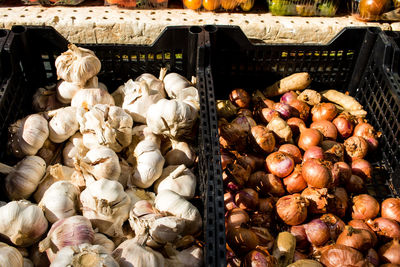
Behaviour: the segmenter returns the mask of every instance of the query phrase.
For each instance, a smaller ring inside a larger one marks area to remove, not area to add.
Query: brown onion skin
[[[345,184],[350,178],[352,174],[352,170],[350,166],[345,162],[337,162],[333,165],[335,165],[338,167],[339,171],[339,183],[341,184]]]
[[[336,240],[341,233],[342,233],[345,228],[345,224],[340,218],[333,214],[328,213],[323,215],[320,218],[328,227],[330,231],[330,236],[331,240]]]
[[[364,122],[360,122],[362,123],[359,123],[355,126],[353,135],[356,136],[362,137],[371,136],[376,138],[377,135],[375,130],[371,124]]]
[[[380,217],[372,221],[373,220],[368,220],[367,223],[376,233],[376,234],[384,240],[388,241],[391,239],[400,239],[400,225],[394,220],[386,218]]]
[[[237,208],[237,207],[234,201],[234,194],[232,192],[228,192],[224,194],[224,202],[225,210],[229,211],[230,210]]]
[[[233,154],[225,150],[221,150],[221,164],[222,170],[224,170],[228,164],[232,164],[234,162],[235,158]]]
[[[366,261],[361,253],[355,249],[344,245],[335,244],[324,250],[321,256],[320,261],[323,265],[327,267],[350,266],[360,266],[364,267],[368,266]]]
[[[374,266],[378,267],[380,262],[378,253],[372,248],[370,248],[367,252],[366,256],[366,260],[372,264]]]
[[[245,210],[255,210],[258,206],[258,193],[254,190],[250,188],[244,188],[236,193],[235,198],[235,202],[238,207]]]
[[[267,124],[268,123],[274,118],[276,117],[280,117],[279,113],[275,110],[267,107],[262,109],[259,116],[262,122]]]
[[[277,201],[276,206],[278,216],[287,224],[292,226],[294,225],[298,225],[302,223],[306,220],[307,216],[307,208],[308,202],[299,194],[294,194],[288,195],[282,197]]]
[[[293,172],[288,176],[283,179],[283,183],[285,186],[287,192],[291,194],[294,193],[298,193],[300,192],[307,187],[307,184],[302,175],[301,170],[301,165],[297,164]]]
[[[234,253],[234,252],[227,250],[226,253],[227,267],[240,267],[241,265],[241,261]]]
[[[318,146],[311,146],[313,147],[309,147],[305,152],[303,156],[303,162],[307,161],[306,160],[314,158],[315,159],[319,159],[323,160],[324,158],[324,152],[322,148]]]
[[[397,264],[388,263],[380,265],[380,267],[400,267],[400,264]]]
[[[253,117],[253,115],[251,111],[252,110],[250,110],[246,108],[242,108],[238,110],[237,115],[241,115],[251,117]]]
[[[293,109],[291,110],[295,110],[295,112],[293,112],[294,115],[305,121],[309,117],[310,111],[310,107],[304,102],[300,100],[296,99],[289,103],[289,106]]]
[[[274,175],[272,174],[268,174],[262,171],[257,171],[251,175],[246,185],[260,193],[261,195],[265,195],[270,194],[274,196],[281,196],[285,194],[285,190],[283,186],[282,181]]]
[[[248,108],[250,103],[251,97],[248,92],[243,89],[239,88],[232,90],[230,94],[229,95],[229,99],[232,103],[238,107],[243,108]]]
[[[313,107],[311,111],[312,115],[312,120],[313,122],[317,121],[326,120],[331,121],[336,117],[337,113],[337,109],[335,105],[331,103],[319,103]]]
[[[307,238],[310,243],[315,246],[321,246],[325,244],[330,238],[330,231],[327,225],[322,220],[318,219],[315,219],[310,222],[304,225],[305,233],[306,231]]]
[[[296,250],[295,250],[293,262],[294,262],[304,259],[308,259],[308,256],[307,255],[300,252]]]
[[[341,233],[336,241],[336,245],[337,244],[345,245],[351,247],[360,251],[366,251],[371,248],[372,248],[373,244],[373,238],[370,233],[366,230],[362,229],[356,229],[350,226],[346,226],[343,232]]]
[[[352,218],[355,219],[359,219],[363,220],[372,219],[376,217],[378,215],[380,208],[379,204],[375,198],[369,195],[365,194],[362,194],[357,196],[353,197],[352,202],[353,202],[352,211]]]
[[[384,263],[400,264],[400,244],[398,239],[394,239],[380,247],[378,251],[380,258]]]
[[[244,228],[229,228],[227,232],[226,239],[229,246],[237,256],[243,255],[254,249],[258,246],[259,242],[257,235],[252,231],[248,229]]]
[[[357,159],[361,159],[365,157],[367,155],[368,151],[368,144],[363,137],[353,136],[345,140],[344,143],[345,149],[347,154],[351,159],[352,161]]]
[[[359,176],[360,177],[365,181],[367,181],[371,180],[372,176],[371,177],[372,171],[372,167],[370,163],[364,159],[357,159],[353,161],[352,162],[351,166],[352,170],[352,173]]]
[[[274,219],[273,215],[269,213],[265,213],[256,211],[252,215],[251,213],[250,221],[250,225],[253,226],[264,227],[270,229],[268,228],[274,227],[275,220]]]
[[[247,181],[249,177],[251,172],[251,169],[248,165],[246,169],[240,164],[238,164],[236,160],[235,162],[226,166],[225,172],[228,178],[240,186],[243,186]]]
[[[261,227],[251,226],[250,230],[251,230],[257,235],[259,243],[259,246],[261,246],[264,248],[272,249],[272,248],[274,244],[274,237],[270,234],[269,230],[265,227]]]
[[[332,192],[331,197],[333,198],[328,198],[328,212],[334,213],[336,215],[340,217],[345,217],[348,206],[349,198],[347,193],[345,189],[340,187],[335,187]]]
[[[266,161],[266,166],[269,171],[270,172],[276,176],[282,178],[289,175],[293,170],[294,168],[294,161],[291,156],[279,151],[271,153],[267,156]]]
[[[366,230],[371,234],[373,242],[373,246],[375,246],[378,240],[376,235],[374,231],[362,220],[361,220],[355,219],[357,220],[352,220],[348,222],[348,225],[356,229],[361,229]]]
[[[320,121],[313,122],[310,126],[310,128],[315,129],[321,132],[325,139],[336,140],[337,138],[337,130],[335,125],[331,122],[327,120],[318,120]]]
[[[324,159],[325,159],[334,163],[338,162],[342,162],[344,161],[345,153],[345,149],[343,144],[330,140],[326,140],[321,142],[321,148],[323,149],[324,153]]]
[[[322,188],[322,189],[307,187],[306,190],[305,188],[301,194],[302,198],[303,197],[309,201],[308,212],[312,214],[318,214],[325,213],[327,212],[328,202],[328,192],[327,188]]]
[[[343,113],[339,115],[331,122],[337,127],[338,136],[342,138],[343,139],[345,139],[351,136],[353,132],[354,128],[354,125],[350,117],[349,116],[351,115],[344,115]]]
[[[242,226],[242,224],[246,224],[248,223],[250,219],[248,213],[245,211],[239,208],[235,208],[227,212],[226,219],[227,225],[227,229],[232,228],[237,228]]]
[[[291,156],[296,164],[298,164],[302,162],[302,155],[300,149],[296,146],[292,144],[284,144],[280,146],[278,150],[279,151],[283,152]]]
[[[249,143],[254,147],[255,151],[269,153],[273,151],[275,146],[275,139],[274,134],[267,129],[263,126],[262,125],[258,125],[251,128],[251,132],[249,135]]]
[[[317,159],[309,159],[303,163],[302,170],[302,174],[304,179],[310,187],[321,188],[327,188],[331,187],[333,181],[332,176],[331,170],[333,166],[330,162]]]
[[[307,128],[305,129],[304,129],[300,132],[300,136],[298,142],[298,147],[304,150],[305,151],[309,149],[310,147],[315,146],[319,146],[321,143],[323,139],[323,137],[321,133],[318,130]]]
[[[294,117],[287,119],[287,124],[288,124],[292,131],[293,135],[296,135],[300,133],[302,129],[306,129],[306,125],[304,121],[302,119]]]
[[[290,231],[290,232],[296,239],[296,249],[305,250],[310,246],[310,243],[308,239],[307,240],[307,235],[305,230],[304,225],[298,225],[294,226],[291,226]]]
[[[258,211],[265,213],[272,213],[274,211],[274,207],[276,202],[274,198],[272,197],[268,198],[260,198],[259,200],[259,204]]]
[[[277,262],[276,258],[266,253],[259,249],[255,249],[255,250],[250,251],[245,257],[241,266],[242,267],[273,267],[277,266]]]
[[[351,175],[350,179],[346,181],[345,186],[347,192],[357,194],[364,193],[366,190],[365,184],[364,180],[360,177],[356,175]]]
[[[382,202],[382,210],[381,208],[382,217],[395,220],[396,221],[399,223],[400,223],[400,199],[398,198],[388,198]]]

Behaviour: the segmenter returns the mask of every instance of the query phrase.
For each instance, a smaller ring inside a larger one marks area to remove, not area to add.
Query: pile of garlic
[[[39,88],[33,99],[33,107],[38,113],[28,115],[9,126],[9,151],[19,161],[14,167],[0,163],[0,172],[6,174],[4,187],[9,202],[0,204],[0,265],[17,267],[28,266],[184,266],[203,266],[203,250],[196,239],[202,232],[202,220],[199,210],[189,201],[195,197],[197,178],[193,172],[197,158],[192,142],[196,134],[199,105],[198,91],[187,79],[176,73],[167,74],[165,69],[161,69],[159,78],[145,72],[134,80],[130,79],[111,94],[105,85],[99,82],[97,76],[101,68],[101,62],[92,51],[70,44],[67,51],[61,54],[55,61],[59,82],[54,86]]]

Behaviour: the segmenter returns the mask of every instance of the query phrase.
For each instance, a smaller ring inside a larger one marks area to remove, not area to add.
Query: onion
[[[355,126],[353,135],[355,136],[364,137],[371,136],[376,138],[377,136],[376,132],[372,125],[371,125],[368,123],[364,122],[360,122]]]
[[[306,128],[302,130],[301,129],[300,136],[298,142],[298,147],[304,150],[305,151],[309,149],[311,147],[320,145],[321,142],[323,137],[321,133],[318,130]]]
[[[310,187],[323,188],[329,188],[332,184],[333,180],[331,171],[333,166],[331,162],[325,161],[318,159],[309,159],[303,163],[302,170],[302,174],[304,179]]]
[[[318,219],[315,219],[310,222],[304,225],[304,227],[307,237],[308,241],[315,246],[321,246],[325,244],[330,238],[330,231],[328,227],[322,220]]]
[[[336,127],[338,132],[339,137],[340,137],[343,139],[350,137],[353,132],[354,126],[349,114],[343,113],[340,114],[340,115],[335,118],[332,122]]]
[[[229,95],[229,99],[232,103],[238,107],[243,108],[248,108],[250,103],[251,98],[249,94],[244,90],[240,88],[239,88],[231,91],[231,92]]]
[[[238,207],[245,210],[255,210],[258,206],[258,195],[256,191],[250,188],[244,188],[236,193],[235,198],[235,202]]]
[[[334,141],[328,140],[326,140],[321,143],[321,146],[324,152],[324,159],[330,161],[334,162],[332,163],[344,161],[345,152],[344,145],[340,143]]]
[[[253,115],[251,111],[252,110],[250,110],[246,108],[242,108],[238,110],[237,115],[241,115],[251,117],[253,117]]]
[[[280,146],[278,150],[279,151],[283,152],[289,155],[293,158],[294,162],[295,163],[297,164],[302,162],[302,156],[299,148],[296,146],[292,144],[284,144]]]
[[[378,267],[380,262],[379,260],[379,256],[377,252],[372,248],[370,248],[367,252],[366,257],[365,257],[367,261],[373,265],[374,266]]]
[[[264,100],[263,98],[263,102],[266,107],[273,108],[273,107],[275,103],[275,102],[269,99],[265,98]]]
[[[242,224],[244,224],[248,223],[250,219],[249,216],[246,211],[243,210],[239,208],[235,208],[227,212],[226,219],[227,225],[227,229],[232,228],[237,228],[242,226]]]
[[[373,246],[375,246],[378,240],[376,235],[374,231],[362,220],[355,219],[357,220],[352,220],[348,222],[349,223],[347,224],[355,229],[361,229],[366,230],[371,234],[373,242]]]
[[[242,165],[238,164],[235,160],[235,162],[226,166],[225,172],[228,178],[230,179],[240,186],[242,186],[246,183],[251,172],[251,168],[250,167],[244,168]]]
[[[339,170],[339,175],[338,173],[339,179],[339,183],[344,184],[350,179],[352,174],[352,170],[350,166],[345,162],[337,162],[333,165],[336,166]]]
[[[394,220],[386,218],[380,217],[372,221],[373,220],[368,220],[367,223],[371,228],[373,230],[377,233],[377,235],[387,241],[391,239],[400,239],[400,225]]]
[[[282,178],[288,175],[293,171],[294,167],[294,162],[291,156],[290,156],[285,153],[277,151],[268,155],[266,159],[266,166],[267,168],[270,172],[278,177]]]
[[[331,103],[320,103],[316,105],[311,109],[312,116],[312,120],[313,122],[322,120],[326,120],[331,121],[335,118],[337,114],[337,110],[335,105]]]
[[[381,208],[382,217],[395,220],[399,223],[400,223],[400,199],[398,198],[388,198],[382,202],[382,210]]]
[[[221,164],[222,170],[224,170],[228,164],[232,164],[233,163],[235,159],[233,154],[225,150],[221,150]]]
[[[322,189],[307,187],[300,195],[309,201],[308,212],[314,214],[322,213],[326,213],[327,212],[328,200],[328,192],[327,188],[322,188]]]
[[[252,145],[255,150],[256,151],[269,153],[273,151],[275,146],[275,138],[273,133],[269,131],[266,127],[261,125],[258,125],[251,128],[251,132],[249,135],[249,141]]]
[[[248,153],[244,153],[240,154],[236,152],[235,154],[237,159],[237,162],[245,168],[247,168],[247,166],[249,166],[251,170],[251,172],[255,171],[255,170],[263,168],[265,163],[265,157]]]
[[[337,130],[335,125],[331,122],[327,120],[318,120],[320,121],[313,122],[310,126],[310,128],[315,129],[321,132],[322,135],[327,139],[336,140],[337,136]]]
[[[293,261],[295,262],[287,266],[288,267],[322,267],[322,266],[318,261],[305,258],[301,258],[297,257],[297,261]],[[294,257],[296,260],[296,250],[295,253],[295,257]]]
[[[257,249],[249,252],[245,257],[241,266],[242,267],[272,267],[277,265],[277,261],[276,258],[270,255],[259,249]]]
[[[319,159],[323,160],[324,158],[324,153],[322,148],[318,146],[310,146],[305,152],[303,158],[303,162],[304,162],[309,159]]]
[[[398,239],[395,239],[385,244],[381,247],[380,248],[378,252],[381,260],[386,263],[399,264],[400,266],[400,244]]]
[[[286,120],[290,118],[291,116],[291,109],[289,105],[284,103],[279,103],[279,102],[274,104],[273,109],[277,111],[282,119]]]
[[[336,241],[336,244],[339,244],[348,246],[361,251],[365,251],[373,247],[373,238],[370,233],[366,230],[362,229],[356,229],[350,226],[346,226],[343,232],[341,233]]]
[[[345,227],[345,223],[338,217],[335,215],[328,213],[323,215],[319,218],[328,226],[329,229],[330,237],[332,240],[336,240],[338,237],[343,231]]]
[[[321,256],[320,261],[323,265],[327,267],[350,266],[367,266],[367,262],[365,260],[363,255],[357,250],[347,246],[343,245],[336,244],[331,246],[324,251]]]
[[[294,169],[294,171],[288,176],[283,179],[283,183],[285,186],[287,192],[293,194],[291,193],[296,193],[300,192],[305,188],[307,187],[307,184],[302,175],[301,170],[302,166],[298,164]]]
[[[237,208],[237,207],[234,201],[234,194],[232,192],[228,192],[224,194],[224,202],[225,210],[229,211],[230,210],[235,209],[233,208]]]
[[[273,197],[269,197],[271,198],[267,198],[259,199],[259,206],[258,210],[261,212],[266,213],[272,213],[274,210],[274,206],[276,201],[275,200]]]
[[[296,249],[299,249],[304,250],[308,248],[310,244],[309,240],[307,238],[307,234],[306,234],[304,225],[297,225],[295,226],[291,226],[290,231],[290,232],[296,239]]]
[[[367,154],[368,150],[368,144],[363,137],[353,136],[345,140],[344,144],[347,155],[353,160],[358,159],[364,158]]]
[[[291,225],[297,225],[303,223],[307,217],[307,204],[308,206],[307,200],[303,198],[300,194],[294,194],[290,195],[287,195],[279,199],[276,204],[276,207],[278,215],[286,224]]]
[[[334,187],[332,194],[333,198],[329,198],[328,201],[328,211],[335,214],[340,217],[344,217],[346,213],[349,199],[347,193],[345,189],[340,187],[336,187],[335,189]]]
[[[310,107],[304,102],[300,100],[296,99],[289,103],[289,105],[292,109],[292,112],[295,117],[298,117],[303,120],[307,120],[308,117],[310,113]]]
[[[293,135],[296,135],[301,132],[301,130],[306,128],[306,125],[302,119],[294,117],[287,119],[287,124],[288,124],[292,131]]]
[[[294,92],[293,91],[289,91],[282,95],[281,99],[280,97],[280,101],[281,103],[290,104],[293,100],[297,100],[298,95]]]
[[[231,181],[227,182],[227,183],[225,187],[229,190],[233,192],[237,192],[241,187],[242,189],[242,187]]]
[[[307,255],[300,252],[296,250],[295,249],[294,258],[293,262],[302,263],[304,262],[302,261],[300,260],[308,259],[308,256]],[[299,266],[295,264],[294,266],[293,264],[288,266],[295,267],[299,267]],[[305,265],[300,265],[303,266],[309,266],[308,262],[305,262]],[[317,266],[321,266],[323,265],[319,265]],[[297,244],[296,247],[297,249]]]
[[[357,194],[365,192],[366,190],[365,184],[363,179],[356,175],[351,175],[350,179],[348,180],[347,181],[345,185],[346,190],[350,193],[354,193]]]
[[[240,267],[241,265],[241,260],[236,256],[234,252],[227,250],[226,253],[227,267]]]
[[[365,220],[374,218],[378,215],[380,207],[378,201],[377,203],[376,199],[369,195],[365,194],[362,194],[357,196],[353,197],[352,202],[353,202],[352,211],[352,218],[354,219],[358,219]]]
[[[265,107],[267,108],[263,108],[260,113],[262,113],[259,116],[262,122],[265,123],[269,123],[273,118],[278,117],[280,116],[278,112],[275,110],[271,108]]]
[[[274,223],[274,217],[269,213],[265,213],[256,211],[252,215],[251,213],[250,224],[252,226],[257,226],[262,227],[271,228]]]
[[[269,249],[272,249],[274,242],[274,238],[269,232],[267,228],[263,227],[257,227],[253,226],[249,229],[251,230],[257,235],[259,242],[259,246],[265,247]]]
[[[267,193],[271,194],[275,196],[281,196],[285,194],[285,191],[282,183],[281,180],[274,175],[272,174],[268,174],[262,171],[257,171],[251,175],[246,185],[255,190],[261,194],[266,195]]]
[[[257,235],[252,231],[248,229],[244,228],[230,228],[227,232],[226,239],[229,246],[233,251],[237,255],[243,255],[256,248],[259,243],[259,241]]]
[[[360,177],[365,181],[367,181],[371,180],[372,167],[370,163],[367,161],[363,159],[357,159],[353,161],[351,165],[352,171],[352,173]]]

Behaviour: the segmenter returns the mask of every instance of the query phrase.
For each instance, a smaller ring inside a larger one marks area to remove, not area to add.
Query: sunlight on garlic
[[[186,142],[182,142],[174,140],[171,140],[172,148],[172,149],[168,151],[165,155],[165,158],[168,165],[177,165],[184,164],[188,167],[194,166],[193,165],[196,159],[196,154],[193,148]]]
[[[5,267],[23,267],[24,263],[23,258],[20,252],[15,248],[4,243],[0,242],[0,266]]]
[[[73,97],[71,101],[71,106],[73,107],[80,108],[89,109],[95,105],[98,104],[102,104],[115,105],[114,99],[113,98],[108,92],[102,89],[98,88],[88,88],[90,89],[79,90]]]

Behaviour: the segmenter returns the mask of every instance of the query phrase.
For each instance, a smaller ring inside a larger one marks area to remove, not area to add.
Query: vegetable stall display
[[[380,134],[365,120],[366,112],[354,98],[333,89],[319,92],[308,88],[312,80],[308,73],[296,73],[279,81],[262,91],[257,90],[252,93],[240,88],[232,89],[227,99],[217,100],[218,127],[224,187],[225,217],[227,252],[226,257],[228,266],[379,266],[400,266],[400,198],[389,197],[380,202],[374,197],[368,194],[367,187],[374,179],[374,168],[369,159],[378,149]]]
[[[10,125],[8,147],[12,156],[20,161],[14,166],[0,165],[0,171],[5,174],[4,187],[9,202],[2,203],[0,208],[1,258],[1,266],[162,266],[166,265],[187,266],[203,266],[203,247],[198,239],[203,228],[201,215],[197,207],[189,201],[198,197],[196,172],[197,158],[194,138],[196,131],[199,109],[199,97],[196,86],[178,73],[168,73],[162,68],[159,79],[148,72],[126,82],[110,95],[105,85],[99,82],[97,76],[101,68],[101,62],[92,51],[70,44],[68,50],[56,58],[55,64],[60,81],[56,85],[38,89],[34,96],[33,107],[39,113],[31,114]]]

